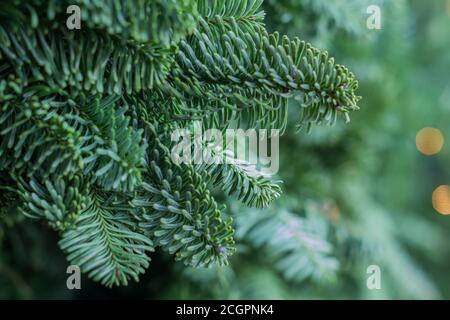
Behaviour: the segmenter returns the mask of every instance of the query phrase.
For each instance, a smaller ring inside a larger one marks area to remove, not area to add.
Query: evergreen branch
[[[73,264],[78,266],[93,279],[109,287],[116,285],[127,285],[130,278],[138,282],[138,277],[149,265],[150,258],[145,253],[153,250],[153,244],[151,240],[135,231],[136,227],[131,223],[133,218],[122,212],[113,212],[106,209],[108,199],[96,197],[80,215],[76,222],[76,228],[65,232],[59,244],[61,248],[68,255],[67,259]]]
[[[44,83],[54,90],[70,90],[73,97],[81,92],[119,94],[136,92],[146,89],[151,89],[162,82],[169,72],[172,61],[171,54],[174,49],[152,44],[141,44],[131,41],[126,41],[99,31],[70,32],[62,28],[57,30],[42,28],[34,29],[29,27],[16,25],[10,26],[2,22],[0,26],[0,60],[6,60],[13,66],[18,77],[27,85],[38,83]]]
[[[141,43],[149,43],[167,45],[177,41],[193,30],[196,16],[195,5],[195,0],[137,0],[131,1],[121,0],[18,0],[13,0],[11,4],[2,4],[1,17],[7,19],[14,19],[18,22],[25,23],[27,18],[26,12],[32,17],[31,24],[35,28],[44,20],[51,21],[63,21],[67,18],[66,9],[73,4],[80,7],[82,28],[105,30],[108,34],[117,36],[125,40],[131,40]]]
[[[188,119],[193,120],[198,119],[203,121],[205,127],[225,129],[228,123],[235,121],[238,126],[269,128],[275,128],[284,131],[286,124],[288,107],[287,99],[270,93],[262,92],[253,88],[242,88],[242,86],[230,84],[220,84],[200,83],[195,80],[189,79],[175,78],[171,85],[164,86],[163,93],[169,94],[172,98],[165,104],[167,109],[172,111],[172,116],[176,119]]]
[[[9,192],[0,201],[17,201],[24,216],[44,220],[64,234],[60,244],[71,263],[76,264],[93,279],[107,286],[126,284],[131,277],[136,280],[151,261],[146,252],[157,246],[191,266],[224,265],[235,250],[231,217],[225,215],[223,206],[219,206],[209,190],[217,187],[250,206],[265,207],[281,194],[280,186],[263,176],[255,175],[255,167],[242,161],[210,166],[179,165],[170,161],[171,130],[192,124],[192,119],[201,119],[204,126],[226,129],[230,121],[260,127],[285,128],[289,98],[300,100],[304,108],[302,114],[307,123],[332,122],[339,112],[345,114],[357,108],[356,81],[348,70],[305,42],[267,33],[263,24],[262,0],[145,0],[129,1],[121,0],[29,1],[13,0],[12,4],[1,2],[0,23],[0,171],[10,173],[12,190],[1,182],[0,189]],[[279,238],[264,240],[262,246],[282,251],[281,265],[296,259],[307,269],[304,276],[293,263],[288,274],[300,278],[312,274],[308,264],[316,265],[319,272],[333,265],[325,244],[303,229],[299,237],[292,230],[293,242],[287,242],[288,248],[276,242],[298,217],[272,224],[270,218],[262,216],[263,221],[254,220],[250,234],[267,229]],[[82,6],[82,30],[70,31],[60,25],[68,3]]]
[[[0,118],[0,143],[1,147],[0,158],[5,167],[11,165],[11,156],[16,160],[12,166],[15,170],[24,171],[30,176],[36,172],[44,178],[51,174],[66,175],[70,173],[82,173],[92,177],[91,181],[101,186],[106,190],[114,190],[131,191],[141,183],[141,173],[147,144],[143,136],[143,131],[130,127],[130,118],[125,116],[126,106],[120,107],[119,96],[110,96],[102,99],[95,97],[88,99],[79,99],[77,103],[74,100],[53,95],[45,96],[51,89],[44,86],[40,86],[35,90],[28,88],[28,92],[16,91],[25,97],[33,93],[31,98],[7,100],[1,108],[3,114]],[[14,81],[15,88],[19,87]]]
[[[163,128],[155,124],[148,127],[153,145],[148,149],[152,152],[149,155],[147,180],[143,185],[143,193],[132,201],[133,206],[147,208],[142,216],[144,221],[140,224],[143,229],[150,233],[156,244],[175,256],[177,260],[181,260],[192,266],[208,266],[215,263],[223,265],[228,263],[227,259],[234,251],[233,230],[231,226],[231,219],[222,220],[221,211],[208,189],[208,181],[191,167],[174,165],[169,158],[170,154],[162,139],[166,135]]]
[[[299,100],[303,109],[302,119],[309,124],[325,122],[332,123],[340,112],[346,116],[349,111],[357,109],[356,103],[359,99],[354,93],[358,85],[352,73],[329,57],[327,52],[321,52],[307,43],[298,39],[291,40],[284,36],[280,42],[278,34],[270,34],[258,24],[241,24],[231,17],[228,23],[217,16],[218,24],[210,25],[205,20],[200,19],[198,30],[186,41],[181,41],[180,46],[181,50],[177,58],[177,68],[173,69],[170,79],[174,88],[170,92],[184,98],[191,97],[198,98],[206,96],[211,88],[204,85],[223,86],[228,88],[231,97],[245,96],[245,91],[239,88],[251,88],[261,94],[266,94]],[[226,100],[225,104],[230,104],[228,95],[223,95],[220,89],[215,89],[217,100]],[[178,86],[183,81],[186,85]]]

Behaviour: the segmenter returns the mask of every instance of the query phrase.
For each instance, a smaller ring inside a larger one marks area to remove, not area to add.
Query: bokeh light
[[[440,213],[444,215],[449,215],[450,213],[450,186],[446,185],[441,185],[435,189],[432,195],[432,203],[435,210]]]
[[[416,136],[416,146],[419,151],[423,154],[428,156],[436,154],[440,152],[444,144],[444,137],[439,129],[429,127],[425,127],[418,132]]]

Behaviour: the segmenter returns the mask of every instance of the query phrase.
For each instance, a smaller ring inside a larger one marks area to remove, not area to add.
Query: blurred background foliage
[[[450,142],[450,127],[446,121],[450,118],[450,1],[396,0],[265,0],[267,28],[291,35],[297,35],[320,48],[326,48],[338,62],[349,67],[360,81],[361,110],[353,115],[350,125],[338,124],[331,128],[314,127],[310,134],[303,132],[295,133],[296,114],[290,115],[291,127],[280,140],[280,177],[283,181],[284,195],[268,210],[245,209],[232,199],[228,200],[229,213],[234,216],[238,249],[229,267],[206,269],[187,269],[162,252],[152,256],[152,267],[141,280],[126,287],[107,289],[82,277],[82,291],[66,289],[66,261],[57,247],[56,234],[40,224],[22,224],[20,215],[4,214],[6,208],[0,209],[0,298],[92,298],[255,299],[427,299],[450,298],[450,279],[448,272],[450,257],[449,236],[450,218],[433,211],[431,195],[436,186],[449,184],[450,147],[447,143],[438,155],[427,157],[418,152],[415,145],[416,132],[427,126],[439,128]],[[373,4],[381,8],[382,30],[370,30],[366,27],[367,7]],[[366,285],[368,265],[378,265],[381,269],[381,290],[369,290]],[[2,230],[5,226],[12,227],[6,235]]]

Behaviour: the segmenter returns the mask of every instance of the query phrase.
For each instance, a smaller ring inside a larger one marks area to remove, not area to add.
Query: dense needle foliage
[[[235,250],[232,222],[209,190],[220,187],[230,195],[235,194],[248,206],[265,207],[281,194],[280,187],[266,178],[251,176],[236,163],[223,167],[174,164],[170,157],[171,133],[177,128],[188,128],[194,120],[202,120],[203,127],[225,129],[233,122],[260,127],[285,128],[289,98],[297,100],[301,124],[333,123],[337,117],[357,108],[356,81],[351,73],[324,52],[299,39],[268,32],[263,25],[262,0],[209,1],[205,0],[93,1],[34,1],[1,2],[0,47],[0,139],[1,205],[5,215],[15,209],[30,219],[47,221],[61,236],[59,243],[71,264],[77,265],[92,278],[107,286],[126,284],[140,275],[150,264],[150,252],[162,248],[189,266],[199,267],[228,264],[229,257]],[[81,30],[68,30],[63,22],[67,6],[77,4],[81,9]]]
[[[448,216],[438,215],[431,205],[431,192],[439,185],[448,184],[448,142],[439,154],[427,158],[415,149],[416,132],[427,125],[441,129],[446,140],[449,136],[450,2],[446,0],[230,0],[216,1],[172,0],[122,1],[0,0],[0,297],[27,298],[91,298],[96,297],[294,299],[397,298],[430,299],[450,297],[448,229]],[[175,165],[168,156],[172,147],[170,135],[177,127],[191,129],[199,120],[205,128],[279,128],[285,132],[280,139],[280,171],[271,178],[249,174],[249,166],[242,162],[224,165]],[[82,265],[82,290],[68,290],[66,268],[71,263]],[[82,16],[80,31],[65,28],[67,5],[79,4]],[[369,30],[366,25],[369,5],[380,6],[382,29]],[[366,284],[369,265],[380,266],[381,290],[369,290]],[[352,122],[337,121],[333,127],[314,125],[335,123],[335,118],[345,119],[358,104],[362,111],[352,113]],[[360,84],[357,93],[355,78],[342,64],[354,72]]]

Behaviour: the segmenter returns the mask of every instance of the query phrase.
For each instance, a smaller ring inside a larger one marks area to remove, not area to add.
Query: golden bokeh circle
[[[432,194],[432,204],[434,209],[441,214],[445,215],[449,215],[450,213],[450,186],[446,185],[441,185],[434,190]]]
[[[425,127],[418,132],[416,136],[416,146],[419,151],[423,154],[429,156],[434,155],[440,152],[444,144],[444,138],[440,130],[435,128],[429,127]]]

